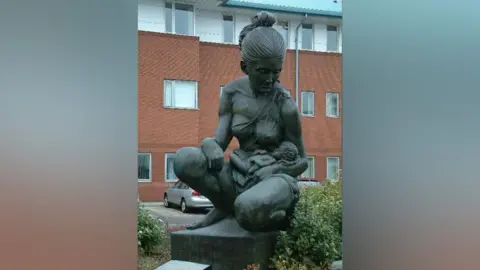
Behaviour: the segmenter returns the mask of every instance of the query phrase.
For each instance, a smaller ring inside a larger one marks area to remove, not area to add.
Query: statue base
[[[248,264],[259,264],[262,269],[267,269],[271,263],[270,258],[273,257],[275,245],[279,232],[257,233],[248,232],[240,227],[234,218],[228,218],[210,226],[194,230],[187,230],[174,232],[171,236],[171,259],[211,265],[213,270],[244,270]]]

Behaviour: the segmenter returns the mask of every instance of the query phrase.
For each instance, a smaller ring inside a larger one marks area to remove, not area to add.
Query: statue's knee
[[[236,219],[240,226],[245,229],[252,231],[261,231],[268,221],[268,216],[269,208],[264,206],[261,200],[253,200],[249,198],[245,197],[238,197],[234,204],[235,214]]]
[[[175,157],[174,166],[174,172],[177,177],[181,180],[187,178],[192,178],[201,177],[205,175],[207,168],[207,161],[203,153],[200,148],[194,147],[184,147],[177,150]]]
[[[258,224],[256,224],[256,218],[251,215],[254,214],[250,212],[246,209],[238,205],[237,200],[234,205],[235,211],[234,209],[235,217],[239,225],[243,228],[250,231],[255,231],[258,226]]]

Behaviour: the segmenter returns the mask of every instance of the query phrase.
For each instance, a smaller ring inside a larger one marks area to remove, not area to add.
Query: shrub
[[[142,207],[140,203],[137,203],[137,228],[138,248],[141,253],[149,254],[153,253],[156,249],[158,247],[164,242],[166,234],[166,230],[161,222],[155,219]]]
[[[312,186],[302,188],[301,196],[296,208],[291,224],[291,228],[281,233],[278,240],[273,260],[274,268],[279,269],[292,270],[315,269],[330,269],[332,263],[336,260],[341,259],[342,212],[341,183],[341,179],[333,182],[327,180],[324,185]]]

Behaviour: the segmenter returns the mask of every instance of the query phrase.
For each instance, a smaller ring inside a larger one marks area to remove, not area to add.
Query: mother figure
[[[241,57],[240,67],[246,76],[234,80],[225,86],[220,100],[218,125],[214,138],[206,138],[202,140],[201,147],[183,147],[176,152],[174,171],[178,179],[211,200],[215,208],[202,220],[188,228],[193,229],[208,226],[227,217],[234,217],[243,229],[254,232],[261,232],[284,229],[288,224],[299,196],[297,177],[307,169],[308,165],[303,142],[299,113],[295,102],[288,91],[279,84],[279,77],[286,53],[286,46],[283,36],[272,27],[275,22],[274,15],[262,11],[252,19],[252,23],[243,28],[239,37]],[[240,147],[231,153],[229,162],[224,160],[224,153],[233,137],[237,138]]]

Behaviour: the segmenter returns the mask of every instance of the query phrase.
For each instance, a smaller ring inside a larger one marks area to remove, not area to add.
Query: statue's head
[[[269,12],[262,11],[252,19],[252,23],[244,27],[241,32],[239,38],[239,42],[241,54],[241,68],[244,73],[248,75],[250,82],[253,91],[261,93],[271,91],[273,84],[278,81],[286,53],[286,45],[283,36],[276,30],[272,27],[276,21],[275,17]]]

